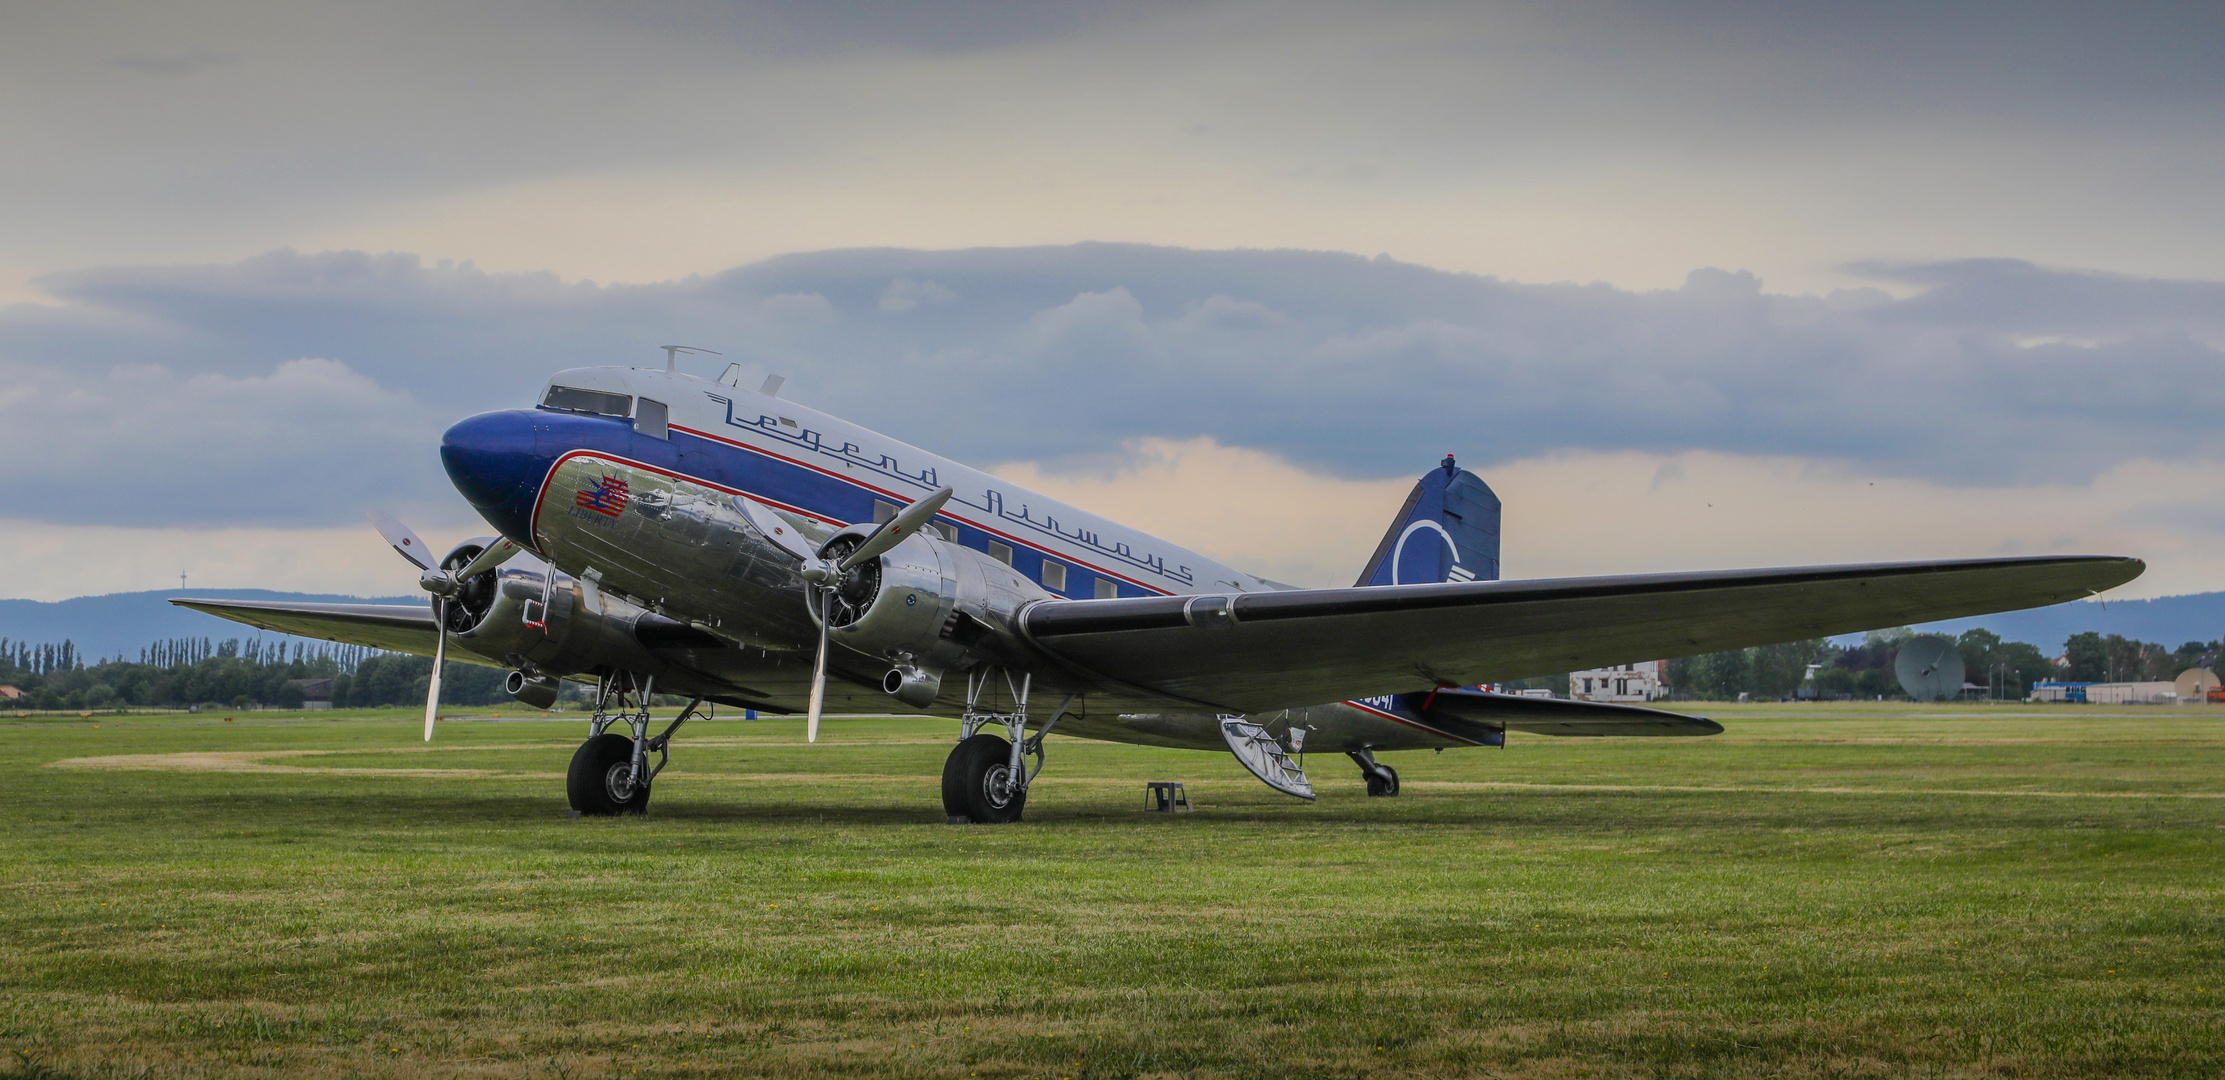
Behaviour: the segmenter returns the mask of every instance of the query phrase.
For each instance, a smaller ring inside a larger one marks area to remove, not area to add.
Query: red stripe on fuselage
[[[1392,713],[1353,701],[1346,701],[1341,704],[1437,735],[1450,740],[1473,746],[1484,746],[1490,745],[1446,732]]]

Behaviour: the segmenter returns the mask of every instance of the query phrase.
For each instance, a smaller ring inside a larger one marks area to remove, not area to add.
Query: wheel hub
[[[628,802],[634,793],[633,774],[633,764],[629,761],[612,764],[605,773],[604,783],[606,792],[614,802],[623,803]]]
[[[989,804],[993,807],[1001,809],[1010,803],[1012,794],[1009,789],[1008,780],[1010,769],[1008,765],[1001,764],[993,766],[984,772],[984,794]]]

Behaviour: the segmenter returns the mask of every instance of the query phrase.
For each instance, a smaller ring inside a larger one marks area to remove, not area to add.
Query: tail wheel
[[[607,733],[588,739],[574,754],[567,776],[567,793],[572,809],[585,816],[611,816],[644,812],[649,799],[650,787],[648,783],[632,784],[633,740],[623,735]]]
[[[943,777],[943,798],[946,814],[953,819],[962,818],[974,823],[1011,823],[1021,820],[1027,794],[1024,789],[1007,793],[1005,787],[1009,780],[1011,745],[1006,739],[987,733],[979,733],[960,742],[947,759]]]
[[[1398,776],[1394,769],[1386,765],[1377,764],[1374,770],[1367,773],[1365,778],[1367,793],[1370,797],[1389,797],[1398,795],[1400,786]]]

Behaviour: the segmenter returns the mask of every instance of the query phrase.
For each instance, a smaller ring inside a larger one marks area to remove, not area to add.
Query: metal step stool
[[[1145,807],[1147,811],[1167,813],[1187,813],[1192,811],[1182,782],[1147,782],[1146,789]]]

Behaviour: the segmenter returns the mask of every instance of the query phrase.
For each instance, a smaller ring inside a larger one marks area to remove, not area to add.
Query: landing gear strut
[[[1360,766],[1366,783],[1367,793],[1370,797],[1393,797],[1399,793],[1399,779],[1395,770],[1376,761],[1371,750],[1348,751],[1349,756]]]
[[[1001,667],[969,672],[967,703],[962,717],[960,741],[946,761],[942,785],[945,814],[950,824],[1018,822],[1022,817],[1028,788],[1044,764],[1043,740],[1075,700],[1071,693],[1032,737],[1026,734],[1026,709],[1033,676],[1024,673],[1016,683]],[[984,690],[994,699],[994,680],[1000,676],[1011,699],[1011,711],[1000,713],[984,702]],[[1005,726],[1007,738],[979,730],[993,722]],[[1027,768],[1027,756],[1035,757],[1034,769]]]
[[[701,704],[702,698],[693,699],[660,735],[648,736],[649,708],[654,679],[620,673],[601,680],[588,738],[575,753],[567,773],[567,795],[575,816],[612,816],[645,812],[654,779],[669,763],[669,740]],[[622,720],[630,728],[631,736],[606,730]],[[658,754],[657,764],[650,766],[647,755]]]

